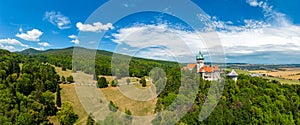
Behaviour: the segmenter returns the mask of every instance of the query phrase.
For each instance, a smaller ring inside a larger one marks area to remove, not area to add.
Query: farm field
[[[272,80],[274,80],[278,81],[283,84],[300,84],[300,82],[297,80],[291,80],[282,78],[274,77],[262,77],[264,78]]]
[[[248,72],[255,73],[264,73],[268,75],[268,76],[262,78],[266,78],[272,80],[276,80],[283,84],[300,84],[300,82],[297,80],[300,79],[300,68],[282,68],[282,69],[274,71],[262,70],[256,70],[250,71]]]
[[[256,73],[265,73],[269,75],[270,76],[281,78],[292,80],[298,80],[300,77],[300,68],[282,68],[282,69],[274,71],[262,70],[254,70],[249,72]]]

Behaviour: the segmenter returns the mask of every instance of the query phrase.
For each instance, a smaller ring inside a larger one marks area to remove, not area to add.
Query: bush
[[[62,106],[61,111],[57,112],[57,116],[60,123],[64,125],[70,125],[76,122],[78,118],[78,115],[76,114],[75,113],[73,110],[72,104],[70,102],[66,102],[62,104]]]
[[[98,89],[99,88],[103,88],[108,87],[108,83],[105,77],[102,77],[98,79],[97,84]]]
[[[62,69],[62,71],[66,71],[66,67],[63,66]]]
[[[71,83],[75,83],[74,82],[73,76],[69,76],[68,78],[67,76],[67,82]]]
[[[118,86],[118,82],[116,78],[115,80],[112,81],[111,84],[112,87],[117,87]]]
[[[140,84],[142,84],[142,87],[146,87],[146,82],[145,77],[142,77],[141,81],[140,79]]]
[[[108,107],[109,105],[109,110],[115,112],[119,109],[118,108],[111,100],[109,104]]]

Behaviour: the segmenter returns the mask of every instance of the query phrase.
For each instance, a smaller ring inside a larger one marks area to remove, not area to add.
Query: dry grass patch
[[[81,103],[77,96],[75,88],[73,84],[60,84],[61,90],[61,98],[62,102],[64,102],[68,101],[72,103],[74,111],[79,117],[79,118],[75,124],[80,125],[86,124],[86,122],[88,115],[85,110],[81,104]]]
[[[101,78],[99,77],[105,77],[107,81],[111,82],[117,77],[113,76],[108,76],[100,75],[97,77]]]
[[[133,115],[141,116],[144,116],[154,114],[155,105],[157,100],[156,98],[148,101],[141,101],[133,100],[127,97],[121,93],[118,89],[119,88],[113,87],[109,87],[107,88],[102,88],[101,90],[104,94],[107,99],[107,100],[112,101],[118,106],[120,111],[124,112],[126,107],[128,109],[132,112]],[[129,84],[128,86],[130,86]],[[132,84],[131,86],[133,86]]]
[[[294,80],[298,80],[300,77],[300,69],[298,68],[284,68],[281,70],[270,72],[267,73],[267,74],[272,76],[286,79]]]
[[[300,77],[300,68],[282,68],[280,69],[275,71],[261,70],[254,70],[249,72],[254,73],[265,73],[271,76],[280,78],[290,80],[298,80]]]
[[[68,70],[64,71],[63,72],[62,67],[57,67],[53,66],[55,67],[55,71],[61,76],[64,76],[66,78],[72,75],[72,71],[67,69]]]
[[[60,124],[58,118],[55,116],[51,116],[47,119],[49,119],[49,121],[55,125],[59,125]]]
[[[248,72],[255,73],[267,73],[271,71],[265,70],[253,70]]]
[[[271,79],[269,80],[274,80],[278,81],[283,84],[290,84],[288,85],[296,84],[300,84],[300,82],[297,80],[291,80],[282,78],[272,77],[262,77],[264,78]]]

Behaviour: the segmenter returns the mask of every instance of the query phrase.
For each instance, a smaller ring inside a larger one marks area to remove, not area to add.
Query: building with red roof
[[[218,65],[205,65],[204,62],[204,58],[201,52],[199,51],[198,55],[196,55],[196,62],[197,62],[196,64],[194,63],[187,64],[187,66],[182,68],[182,70],[192,70],[196,69],[197,73],[199,73],[202,77],[203,79],[211,81],[212,80],[216,80],[220,79],[220,70]]]

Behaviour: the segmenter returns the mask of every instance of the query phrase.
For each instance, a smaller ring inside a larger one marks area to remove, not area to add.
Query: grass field
[[[283,84],[300,84],[300,82],[298,80],[300,77],[300,69],[298,68],[282,68],[282,69],[274,71],[262,70],[254,70],[249,72],[254,73],[265,73],[269,75],[268,77],[262,77],[265,78],[272,80],[276,80]],[[269,77],[272,76],[274,77]]]
[[[81,104],[80,100],[79,100],[75,89],[75,85],[73,84],[60,84],[61,90],[61,97],[62,103],[63,103],[67,101],[71,102],[73,106],[74,111],[79,117],[79,118],[75,124],[78,125],[86,124],[86,122],[88,115],[85,110]],[[71,70],[62,71],[62,68],[60,67],[55,67],[56,72],[61,76],[68,77],[73,74]],[[50,119],[55,125],[59,125],[59,123],[57,117],[51,117]]]
[[[249,71],[237,69],[233,69],[239,74],[245,74],[247,75],[253,73],[259,73],[263,74],[264,73],[268,74],[269,76],[263,77],[262,78],[273,80],[276,80],[283,84],[300,84],[300,82],[297,80],[300,78],[300,74],[297,73],[300,73],[300,69],[298,68],[282,68],[282,69],[274,71],[262,70],[255,70]],[[271,76],[270,75],[272,76],[274,77],[269,77]]]
[[[152,91],[150,87],[151,83],[147,82],[147,87],[141,87],[141,84],[138,83],[139,78],[132,77],[127,77],[118,80],[120,87],[116,88],[117,87],[110,87],[97,90],[101,91],[105,97],[101,97],[100,101],[101,100],[113,101],[119,108],[120,111],[124,112],[126,107],[131,111],[133,115],[142,116],[154,114],[155,105],[157,100],[155,95]],[[78,97],[76,91],[85,90],[84,85],[92,85],[96,83],[96,81],[92,80],[92,75],[86,74],[82,72],[78,72],[73,74],[75,82],[76,84],[62,84],[60,85],[62,89],[61,94],[62,102],[68,101],[72,103],[75,113],[79,115],[79,118],[76,123],[78,125],[85,124],[88,114],[85,110],[79,99],[83,96],[87,96],[94,92],[87,91],[81,92],[80,98]],[[69,77],[73,73],[70,70],[64,71],[59,67],[55,67],[57,73],[61,76]],[[110,83],[116,77],[112,76],[104,76]],[[56,117],[50,117],[51,121],[58,125],[58,121]],[[132,99],[129,95],[139,95],[135,97],[139,99]],[[131,80],[130,85],[127,85],[126,80],[128,78]],[[148,101],[137,101],[141,98]],[[79,87],[83,84],[83,88]],[[98,110],[97,105],[95,110]],[[87,107],[93,107],[92,105]],[[101,106],[106,106],[105,104]],[[97,115],[97,111],[96,113],[95,115]],[[85,89],[88,90],[88,88]]]
[[[61,76],[64,76],[66,78],[70,76],[71,74],[72,76],[72,71],[67,69],[66,71],[62,71],[62,68],[60,67],[55,67],[56,72]]]
[[[148,101],[142,101],[132,100],[132,99],[127,97],[116,88],[110,87],[106,88],[101,89],[101,90],[104,94],[107,99],[107,100],[112,101],[118,106],[120,111],[124,112],[126,107],[128,109],[132,112],[133,115],[142,116],[154,114],[155,105],[157,100],[156,98]],[[132,86],[134,85],[130,85],[128,86]]]
[[[264,78],[272,80],[276,80],[283,84],[300,84],[300,82],[297,80],[291,80],[282,78],[274,77],[262,77]]]
[[[250,72],[257,73],[267,73],[269,75],[276,77],[287,79],[294,80],[298,80],[300,77],[300,68],[282,68],[282,69],[274,71],[262,70],[254,70]]]
[[[75,124],[80,125],[86,124],[86,122],[88,115],[83,107],[80,102],[80,101],[77,96],[76,91],[74,86],[76,85],[73,84],[60,84],[61,90],[61,96],[62,102],[64,102],[68,101],[72,103],[74,111],[79,117],[79,118]]]
[[[87,117],[88,115],[81,104],[77,96],[76,91],[74,85],[75,84],[60,84],[61,90],[61,95],[62,103],[63,103],[67,101],[71,103],[72,103],[73,109],[75,113],[79,116],[79,118],[75,124],[76,125],[81,125],[86,124]],[[57,117],[55,116],[53,116],[48,119],[55,125],[59,125],[59,122]]]
[[[239,69],[233,69],[235,70],[237,74],[243,74],[247,75],[251,73],[251,72]],[[230,71],[231,71],[231,70],[230,69]]]
[[[139,82],[140,78],[134,77],[126,77],[122,78],[122,80],[127,80],[125,79],[129,78],[131,82]],[[116,79],[116,77],[114,76],[108,76],[100,75],[97,77],[101,78],[99,77],[105,77],[107,81],[112,82],[112,80]]]

